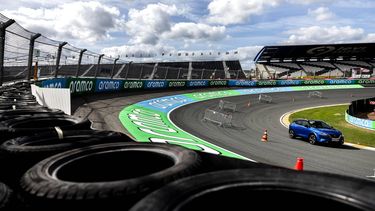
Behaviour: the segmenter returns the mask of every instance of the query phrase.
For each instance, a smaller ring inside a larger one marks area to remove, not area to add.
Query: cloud
[[[289,3],[296,4],[312,4],[321,3],[330,4],[330,3],[347,1],[348,0],[286,0],[284,1]]]
[[[205,24],[200,23],[184,22],[174,24],[170,31],[166,34],[166,38],[177,39],[198,40],[212,40],[210,41],[220,40],[224,38],[225,36],[225,30],[226,30],[224,26],[212,26]]]
[[[110,7],[102,4],[96,1],[91,1],[87,2],[74,2],[62,4],[52,8],[40,8],[36,9],[21,7],[16,10],[6,10],[1,12],[14,19],[25,28],[31,31],[42,33],[43,35],[52,37],[56,39],[78,39],[84,42],[93,42],[104,39],[109,37],[109,31],[113,30],[120,26],[122,22],[122,18],[118,9],[114,7]]]
[[[171,26],[170,17],[179,14],[175,5],[167,5],[159,3],[157,4],[151,4],[147,5],[145,9],[141,10],[134,9],[130,9],[128,14],[129,20],[126,24],[127,33],[132,37],[130,41],[133,44],[149,44],[153,45],[157,44],[160,38],[160,34],[170,30]]]
[[[276,6],[283,0],[245,0],[247,1],[241,0],[214,0],[209,3],[208,7],[209,13],[208,22],[213,23],[217,23],[225,25],[232,24],[242,23],[248,20],[250,16],[255,15],[259,15],[268,7]]]
[[[157,45],[162,41],[166,41],[170,39],[175,39],[177,40],[181,39],[187,42],[194,42],[206,40],[211,41],[216,41],[225,38],[225,26],[212,26],[201,23],[185,22],[173,23],[171,19],[174,16],[180,16],[185,12],[179,9],[174,5],[168,5],[159,3],[157,4],[148,4],[143,10],[132,9],[128,12],[129,19],[126,24],[126,31],[131,37],[130,44],[135,45],[143,44],[146,45]]]
[[[224,25],[234,24],[238,24],[247,22],[252,16],[261,15],[269,8],[270,8],[285,4],[301,4],[305,5],[322,3],[327,4],[331,4],[335,2],[341,2],[345,0],[212,0],[208,5],[209,14],[207,20],[210,23],[216,23]],[[321,18],[325,18],[321,14]],[[321,12],[326,12],[325,10]]]
[[[362,28],[353,28],[350,26],[338,27],[336,26],[328,27],[312,26],[310,27],[304,27],[294,30],[288,32],[286,33],[291,34],[288,39],[283,43],[290,44],[298,44],[321,43],[334,43],[355,42],[362,42],[371,37],[370,35],[366,35]]]
[[[332,19],[335,15],[328,9],[330,8],[324,7],[320,7],[314,10],[309,9],[307,14],[315,18],[316,21],[324,21]]]

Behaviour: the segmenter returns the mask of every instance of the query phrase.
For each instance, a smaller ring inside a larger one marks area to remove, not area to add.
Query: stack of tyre
[[[66,115],[60,111],[43,107],[37,104],[30,92],[30,85],[26,83],[20,83],[0,88],[1,103],[0,118],[0,209],[19,209],[23,210],[46,209],[111,209],[134,210],[190,210],[255,209],[259,207],[263,209],[282,208],[299,210],[304,203],[313,208],[327,209],[375,210],[375,184],[370,181],[335,175],[311,172],[300,172],[276,167],[197,152],[173,145],[134,142],[128,137],[120,133],[108,131],[96,131],[91,129],[91,123],[87,120]]]

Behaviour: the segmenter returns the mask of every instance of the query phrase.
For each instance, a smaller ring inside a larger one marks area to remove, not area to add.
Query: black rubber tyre
[[[13,192],[4,184],[0,182],[0,210],[6,210],[11,208],[10,206],[12,199]]]
[[[314,134],[310,134],[312,135],[309,135],[308,140],[310,144],[315,145],[316,145],[317,141],[316,143],[316,136]]]
[[[174,145],[143,143],[113,143],[93,146],[69,151],[55,155],[40,162],[26,172],[21,180],[21,186],[31,197],[35,207],[56,207],[107,208],[128,208],[148,193],[172,181],[192,174],[200,164],[200,157],[196,152]]]
[[[117,142],[131,142],[132,140],[122,133],[106,131],[83,130],[75,130],[69,131],[63,131],[63,137],[59,137],[59,134],[55,131],[47,132],[32,136],[25,136],[9,140],[0,145],[0,165],[3,171],[0,175],[0,179],[15,188],[17,185],[22,175],[30,168],[38,162],[48,157],[64,151],[81,147],[98,144]]]
[[[0,122],[8,119],[12,119],[17,118],[23,116],[45,116],[50,115],[48,116],[66,115],[61,110],[55,109],[42,109],[36,110],[26,109],[24,110],[12,110],[4,112],[0,112]]]
[[[0,138],[0,144],[7,140],[17,137],[37,134],[38,133],[49,131],[55,131],[55,127],[59,127],[64,130],[84,130],[91,129],[91,123],[88,119],[83,120],[72,116],[65,116],[55,117],[51,116],[43,117],[34,116],[28,117],[20,117],[12,119],[9,119],[0,123],[0,132],[2,135]]]
[[[300,172],[284,169],[243,169],[241,170],[234,170],[214,172],[190,177],[176,181],[150,194],[136,204],[130,211],[147,211],[151,210],[155,211],[182,210],[222,210],[226,209],[235,210],[251,210],[251,208],[265,210],[301,210],[301,207],[307,206],[312,210],[374,210],[375,204],[375,182],[336,175],[313,172]]]
[[[291,128],[289,131],[289,137],[293,139],[296,137],[295,134],[295,133]]]
[[[342,140],[336,143],[332,143],[333,147],[337,147],[337,148],[342,146],[344,143],[344,141]]]

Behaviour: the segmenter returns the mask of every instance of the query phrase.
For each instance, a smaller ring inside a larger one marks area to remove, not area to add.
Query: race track
[[[298,92],[276,93],[270,94],[273,98],[273,104],[261,104],[257,102],[257,95],[242,96],[226,98],[228,100],[237,103],[239,111],[234,114],[234,128],[222,128],[210,123],[201,121],[204,109],[217,107],[219,99],[201,102],[184,106],[171,113],[171,120],[182,129],[196,136],[244,156],[260,162],[293,168],[297,157],[304,157],[305,169],[329,172],[360,177],[362,178],[374,174],[375,162],[375,152],[346,146],[339,148],[334,148],[323,146],[313,146],[301,140],[288,138],[287,129],[280,124],[279,119],[281,115],[289,111],[306,107],[342,103],[349,103],[351,100],[375,96],[375,88],[366,88],[364,89],[342,90],[329,90],[323,91],[324,99],[309,99],[306,92]],[[217,89],[198,89],[194,90],[184,90],[163,92],[157,91],[149,92],[102,94],[76,97],[73,101],[74,116],[87,117],[93,122],[94,128],[101,130],[113,130],[128,133],[124,128],[118,118],[119,112],[126,106],[145,100],[165,96],[193,92],[219,90]],[[264,128],[268,128],[269,142],[265,143],[259,142]],[[246,107],[250,99],[251,104],[250,108]],[[296,102],[292,102],[293,96]]]
[[[362,98],[373,97],[375,93],[375,88],[363,88],[365,89],[341,90],[328,90],[322,91],[324,97],[322,99],[316,98],[308,98],[308,92],[297,92],[275,93],[268,94],[273,98],[272,104],[258,103],[258,95],[239,96],[226,98],[226,100],[233,102],[237,104],[238,111],[233,114],[233,127],[229,128],[220,127],[212,123],[202,121],[205,108],[211,108],[216,109],[218,105],[219,99],[205,101],[184,106],[172,112],[170,116],[171,120],[180,128],[200,138],[234,152],[259,162],[291,168],[293,168],[297,157],[304,157],[304,170],[310,170],[328,172],[364,178],[374,174],[375,162],[375,152],[356,148],[345,145],[339,148],[312,145],[305,141],[297,139],[290,139],[288,136],[288,130],[280,123],[279,119],[285,113],[297,109],[308,107],[335,104],[348,103],[353,100]],[[268,129],[268,142],[265,143],[260,141],[264,129]],[[249,99],[251,103],[250,107],[247,106]]]

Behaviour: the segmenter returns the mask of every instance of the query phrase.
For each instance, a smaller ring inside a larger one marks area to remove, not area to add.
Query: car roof
[[[299,118],[294,120],[293,121],[293,122],[302,120],[304,121],[308,121],[311,122],[309,121],[320,122],[325,122],[322,120],[308,119]]]

